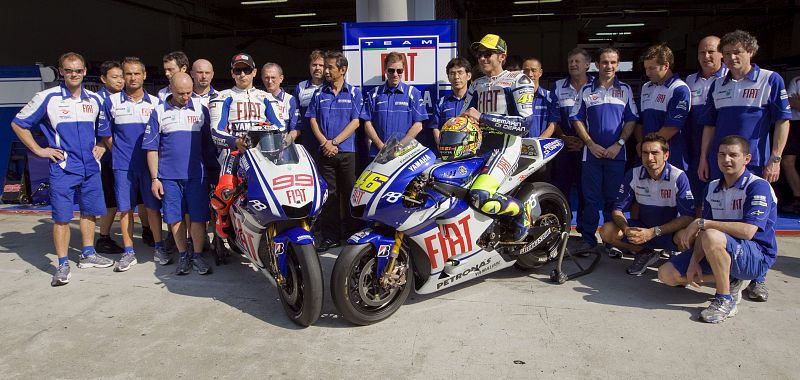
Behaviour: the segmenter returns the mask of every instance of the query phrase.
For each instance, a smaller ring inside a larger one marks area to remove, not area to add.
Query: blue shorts
[[[751,280],[765,276],[769,267],[766,260],[766,257],[761,248],[758,244],[752,241],[738,239],[726,234],[727,241],[726,246],[726,251],[731,255],[731,261],[730,276],[737,279],[744,280]],[[685,276],[689,265],[693,250],[689,250],[673,257],[669,260],[682,276]],[[704,257],[700,262],[701,267],[703,274],[713,274],[710,266]]]
[[[115,188],[118,212],[126,212],[133,209],[136,206],[137,196],[140,196],[146,208],[156,210],[160,210],[162,202],[153,196],[151,188],[152,182],[148,174],[142,171],[114,170]]]
[[[165,179],[161,180],[164,190],[163,203],[164,219],[167,224],[173,224],[182,220],[184,214],[188,213],[192,222],[206,222],[210,220],[210,214],[209,207],[210,201],[208,189],[208,184],[205,179],[197,178],[196,179],[180,180],[171,180]]]
[[[77,198],[80,211],[82,216],[101,216],[106,214],[106,209],[102,185],[101,176],[99,172],[89,176],[85,176],[78,174],[69,173],[51,165],[50,172],[50,181],[51,185],[50,194],[50,201],[52,209],[52,219],[58,223],[66,223],[73,219],[73,206]]]
[[[663,234],[648,241],[641,246],[647,249],[660,249],[672,251],[676,251],[678,250],[677,246],[673,243],[673,234]],[[644,224],[634,219],[629,219],[628,222],[629,227],[651,228],[643,225]],[[623,236],[622,241],[631,244],[627,239],[627,236]]]

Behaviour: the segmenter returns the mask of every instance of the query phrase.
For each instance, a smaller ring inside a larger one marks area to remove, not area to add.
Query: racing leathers
[[[217,234],[223,238],[228,237],[230,224],[229,217],[230,206],[233,199],[233,191],[240,181],[237,175],[239,156],[236,142],[237,138],[244,136],[252,127],[266,122],[277,126],[279,130],[285,131],[285,127],[273,108],[272,103],[273,97],[265,91],[254,88],[244,89],[235,87],[219,92],[218,96],[209,102],[209,108],[212,138],[216,146],[221,150],[220,159],[221,169],[219,181],[211,200],[212,207],[217,211],[216,228]]]
[[[511,223],[514,230],[509,240],[520,241],[526,237],[530,224],[530,205],[506,195],[498,193],[497,189],[514,171],[517,167],[521,151],[521,138],[527,135],[532,118],[532,99],[536,91],[532,80],[520,71],[512,72],[505,70],[496,76],[484,76],[474,81],[470,86],[462,113],[473,107],[481,113],[479,124],[484,138],[479,153],[488,156],[487,162],[469,190],[471,205],[482,213],[493,216],[504,217]]]

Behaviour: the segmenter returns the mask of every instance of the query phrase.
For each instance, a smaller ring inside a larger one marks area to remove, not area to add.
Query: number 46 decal
[[[355,187],[370,193],[372,193],[379,189],[389,178],[386,176],[366,170],[361,175],[356,182]]]

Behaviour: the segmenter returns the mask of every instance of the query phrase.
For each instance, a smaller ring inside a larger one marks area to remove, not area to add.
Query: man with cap
[[[474,81],[467,92],[467,97],[462,113],[478,122],[483,133],[483,142],[479,152],[489,157],[484,168],[473,184],[470,190],[470,203],[478,210],[488,215],[502,217],[511,230],[508,240],[519,241],[526,237],[530,224],[530,204],[521,202],[511,197],[497,192],[498,188],[516,168],[521,151],[521,138],[527,135],[530,128],[532,109],[531,99],[535,93],[533,81],[520,71],[510,72],[502,68],[508,52],[506,42],[497,35],[488,34],[470,47],[477,57],[478,64],[485,76]]]
[[[253,81],[257,74],[254,60],[248,53],[238,53],[231,60],[231,75],[235,82],[235,86],[230,89],[221,91],[217,97],[209,102],[209,109],[213,141],[218,148],[222,150],[221,156],[222,168],[218,184],[211,202],[217,213],[216,230],[219,237],[228,238],[230,223],[228,217],[232,196],[231,192],[239,182],[235,174],[239,159],[237,150],[245,149],[243,135],[254,126],[266,122],[272,124],[285,131],[285,127],[274,111],[269,100],[270,96],[267,92],[254,88]]]

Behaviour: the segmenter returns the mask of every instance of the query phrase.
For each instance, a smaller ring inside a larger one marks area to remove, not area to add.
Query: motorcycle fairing
[[[373,245],[377,253],[376,257],[377,261],[376,266],[376,278],[380,278],[383,274],[385,267],[389,260],[391,252],[395,244],[395,240],[393,236],[386,236],[369,228],[367,228],[356,233],[349,238],[347,242],[352,245],[369,244]]]

